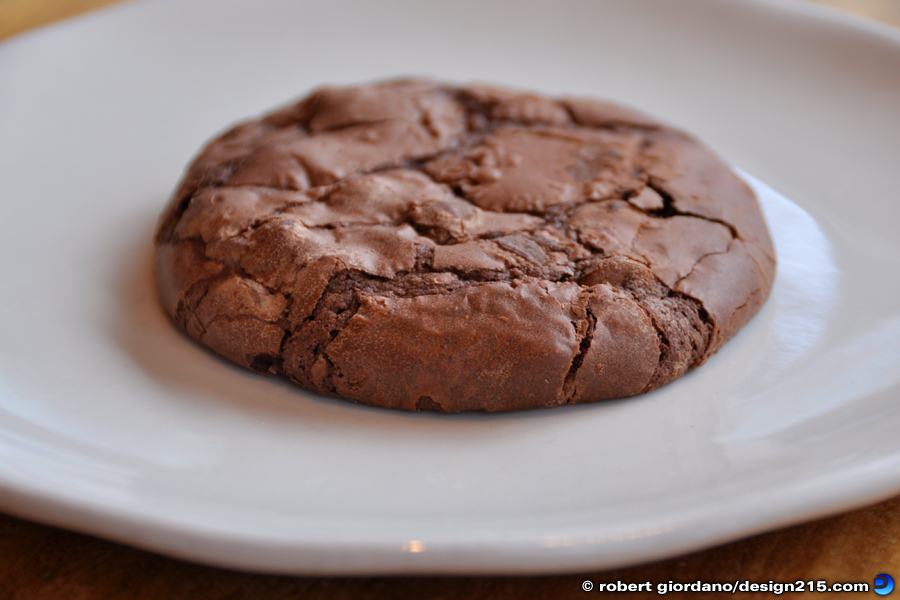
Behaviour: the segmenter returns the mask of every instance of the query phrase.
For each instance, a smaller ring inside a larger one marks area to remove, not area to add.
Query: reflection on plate
[[[6,166],[0,201],[10,226],[0,242],[7,263],[0,287],[0,509],[204,562],[263,570],[300,573],[549,572],[620,565],[662,557],[871,502],[900,491],[898,335],[900,331],[898,225],[896,142],[900,135],[900,37],[881,28],[850,23],[802,5],[708,0],[539,3],[354,3],[353,7],[271,0],[253,3],[131,2],[0,45],[0,163]],[[758,316],[701,369],[646,396],[601,404],[496,415],[402,414],[314,396],[286,382],[233,367],[181,335],[159,310],[150,273],[151,233],[166,196],[193,149],[222,125],[301,94],[314,85],[401,75],[430,73],[447,80],[487,80],[551,92],[605,96],[643,108],[698,134],[733,162],[790,196],[792,204],[749,175],[768,215],[780,257],[773,296]]]

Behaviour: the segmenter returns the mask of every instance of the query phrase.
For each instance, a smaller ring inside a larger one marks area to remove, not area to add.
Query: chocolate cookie
[[[774,275],[774,249],[754,195],[729,167],[691,137],[630,110],[595,100],[561,99],[480,86],[458,88],[414,80],[344,88],[325,88],[264,118],[238,125],[208,145],[191,165],[162,216],[157,236],[156,274],[164,309],[194,338],[237,363],[263,373],[282,373],[309,389],[374,405],[415,410],[513,410],[630,396],[657,388],[703,362],[757,312],[770,291]]]

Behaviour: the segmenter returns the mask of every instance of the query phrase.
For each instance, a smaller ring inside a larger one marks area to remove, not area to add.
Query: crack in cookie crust
[[[259,372],[283,373],[306,388],[371,404],[416,410],[509,410],[622,397],[652,390],[701,364],[755,314],[769,293],[774,275],[774,250],[753,193],[716,157],[689,136],[628,109],[595,100],[551,98],[485,86],[449,87],[428,81],[408,80],[345,88],[324,88],[259,120],[238,125],[210,143],[189,168],[161,218],[157,236],[157,278],[164,307],[189,334],[230,359]]]

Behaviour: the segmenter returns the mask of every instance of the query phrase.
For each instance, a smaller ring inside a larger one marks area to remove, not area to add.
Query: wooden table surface
[[[886,572],[900,580],[900,496],[867,508],[762,535],[669,560],[617,570],[546,577],[400,577],[354,578],[282,577],[219,569],[168,558],[88,536],[38,524],[0,513],[0,600],[203,600],[374,599],[439,598],[445,600],[544,598],[583,598],[589,595],[582,590],[582,581],[641,583],[680,582],[791,581],[867,582],[871,588],[875,575]],[[54,21],[117,1],[113,0],[0,0],[0,39]],[[900,0],[814,0],[819,3],[863,15],[900,27]],[[860,594],[783,594],[789,598],[804,596],[878,597],[871,591]],[[635,598],[654,594],[626,593],[601,595]],[[739,594],[743,597],[774,597],[770,592]],[[694,597],[692,593],[669,593],[666,597]],[[731,597],[727,594],[707,593],[702,598]]]

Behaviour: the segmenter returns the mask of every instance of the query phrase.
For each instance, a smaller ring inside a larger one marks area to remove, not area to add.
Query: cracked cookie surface
[[[192,163],[161,218],[157,236],[156,272],[161,301],[172,318],[198,341],[237,363],[262,373],[282,373],[308,389],[369,404],[415,410],[512,410],[625,397],[652,390],[699,366],[755,314],[768,296],[774,278],[775,252],[753,192],[720,160],[690,136],[623,107],[587,99],[560,99],[484,86],[450,87],[428,81],[406,80],[344,88],[323,88],[302,100],[257,120],[238,125],[210,143]]]

